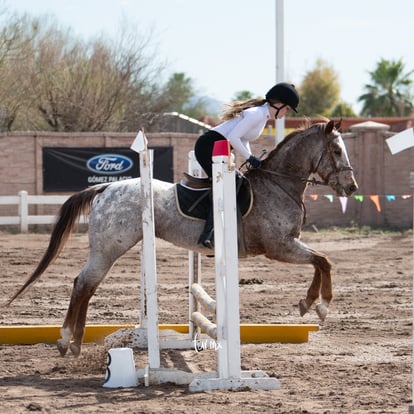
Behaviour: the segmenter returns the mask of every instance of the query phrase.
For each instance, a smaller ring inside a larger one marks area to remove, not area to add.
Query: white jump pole
[[[148,150],[147,145],[147,139],[140,130],[131,148],[139,153],[140,163],[141,191],[142,217],[142,227],[143,235],[141,255],[141,327],[147,329],[148,351],[148,369],[156,369],[160,368],[160,350],[158,326],[157,283],[155,238],[154,213],[152,180],[153,172],[153,150]]]
[[[195,329],[193,324],[191,321],[193,312],[197,311],[198,306],[191,291],[191,286],[195,283],[201,284],[201,254],[193,251],[188,251],[189,265],[189,289],[190,287],[189,296],[189,335],[191,339],[194,339],[197,333],[200,334],[199,329]],[[195,177],[202,177],[202,169],[200,165],[196,159],[194,151],[190,151],[188,154],[188,168],[189,174]]]
[[[216,276],[216,297],[217,307],[216,314],[218,351],[217,356],[218,374],[220,378],[239,378],[241,373],[240,346],[239,294],[238,279],[237,215],[235,180],[235,166],[231,161],[229,142],[224,140],[221,146],[216,143],[212,158],[213,162],[213,183],[214,217],[215,268]]]

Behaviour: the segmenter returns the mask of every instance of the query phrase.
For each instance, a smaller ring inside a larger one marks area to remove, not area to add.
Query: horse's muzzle
[[[358,188],[358,186],[355,182],[354,184],[351,184],[348,189],[347,193],[350,195],[356,192]]]
[[[356,181],[352,176],[352,181],[349,183],[341,186],[345,194],[343,195],[346,196],[350,196],[355,193],[358,189],[358,186]]]
[[[349,197],[358,190],[358,185],[355,179],[352,171],[343,171],[336,177],[337,179],[335,183],[330,183],[331,187],[337,192],[337,196],[344,197]]]

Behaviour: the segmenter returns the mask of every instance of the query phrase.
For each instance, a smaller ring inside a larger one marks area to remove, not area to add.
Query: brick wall
[[[360,188],[358,192],[365,198],[362,202],[352,197],[348,199],[345,213],[342,212],[342,205],[337,197],[329,197],[334,194],[330,188],[323,186],[311,187],[307,189],[305,200],[307,215],[307,225],[322,227],[334,225],[339,226],[347,226],[354,224],[376,227],[394,227],[407,228],[412,226],[412,198],[403,199],[403,196],[413,194],[409,182],[409,173],[414,170],[414,147],[395,155],[391,154],[384,140],[392,135],[388,125],[371,122],[365,122],[351,127],[349,133],[342,134]],[[42,194],[42,146],[79,147],[129,147],[135,138],[135,134],[120,133],[0,133],[0,151],[2,155],[2,161],[0,165],[0,195],[15,195],[22,190],[26,190],[30,194]],[[187,170],[187,160],[188,152],[193,149],[197,134],[168,133],[147,134],[150,147],[165,146],[173,146],[174,181],[179,181],[183,172]],[[270,150],[274,145],[274,136],[263,136],[252,145],[254,154],[259,154],[263,148]],[[379,196],[381,212],[370,199],[370,195]],[[0,214],[9,216],[11,207],[0,206]],[[44,207],[38,207],[36,211],[43,214]],[[395,201],[388,200],[394,195]],[[237,165],[245,160],[239,159]]]

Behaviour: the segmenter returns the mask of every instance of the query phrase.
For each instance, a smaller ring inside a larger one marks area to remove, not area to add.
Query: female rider
[[[229,109],[222,116],[223,122],[205,133],[199,137],[195,144],[195,157],[209,178],[211,179],[212,175],[212,152],[215,141],[227,139],[233,148],[245,158],[252,168],[258,168],[261,164],[261,160],[253,155],[250,148],[250,142],[258,139],[267,123],[270,118],[281,118],[287,114],[290,109],[295,111],[299,103],[299,95],[293,84],[283,82],[275,85],[267,92],[264,99],[260,98],[249,99],[242,101],[237,101],[229,105]],[[203,231],[197,243],[210,248],[214,248],[213,233],[213,210],[211,207]]]

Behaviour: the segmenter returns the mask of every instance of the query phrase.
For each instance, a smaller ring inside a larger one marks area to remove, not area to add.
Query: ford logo
[[[129,158],[125,156],[116,154],[102,154],[90,158],[87,162],[87,168],[91,171],[101,174],[107,174],[122,173],[127,171],[131,169],[133,165],[133,161]]]

